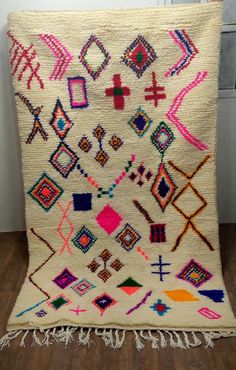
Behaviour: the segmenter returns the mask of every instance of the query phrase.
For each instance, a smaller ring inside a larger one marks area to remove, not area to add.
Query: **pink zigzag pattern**
[[[54,55],[57,60],[53,70],[50,76],[50,80],[61,80],[67,69],[73,57],[69,52],[67,48],[53,35],[49,34],[39,34],[39,38],[44,42],[53,53]]]
[[[180,92],[175,98],[169,110],[166,114],[166,115],[170,122],[174,124],[184,138],[186,140],[191,144],[196,147],[200,150],[204,150],[208,149],[208,146],[192,135],[177,116],[176,115],[186,95],[194,88],[204,81],[207,76],[207,71],[202,71],[204,72],[198,72],[194,80],[189,84],[183,88]]]
[[[186,30],[176,30],[174,31],[169,31],[170,36],[171,36],[174,41],[179,47],[183,53],[180,59],[166,72],[165,77],[169,77],[174,75],[174,74],[178,75],[181,71],[187,67],[198,52],[198,50],[188,35],[185,31]]]

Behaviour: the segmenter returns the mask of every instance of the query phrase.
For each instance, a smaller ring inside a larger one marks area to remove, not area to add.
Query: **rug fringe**
[[[104,341],[105,346],[115,349],[121,348],[125,342],[126,330],[120,329],[100,329],[71,327],[67,326],[68,327],[56,327],[49,329],[45,329],[19,330],[11,331],[4,335],[0,340],[0,347],[1,351],[4,347],[9,347],[11,342],[22,334],[20,342],[20,347],[25,347],[30,334],[32,338],[31,346],[39,345],[40,346],[48,346],[54,342],[60,343],[64,343],[65,347],[77,339],[77,343],[80,345],[85,345],[89,346],[94,343],[90,336],[93,333]],[[169,346],[173,348],[188,349],[202,345],[203,345],[205,349],[214,347],[214,340],[221,338],[236,336],[236,332],[217,332],[209,331],[195,332],[168,330],[133,330],[134,340],[138,351],[142,350],[145,346],[146,342],[150,342],[152,349],[159,349]]]

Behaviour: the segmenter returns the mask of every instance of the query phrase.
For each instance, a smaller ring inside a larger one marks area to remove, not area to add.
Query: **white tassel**
[[[202,343],[200,339],[199,339],[195,333],[196,332],[192,332],[192,336],[194,341],[194,344],[191,344],[191,346],[196,347],[201,345]]]
[[[185,344],[185,346],[188,350],[189,349],[191,348],[191,344],[188,337],[188,333],[187,332],[183,332]]]
[[[37,336],[37,329],[36,329],[34,330],[33,331],[33,336],[32,334],[33,340],[31,346],[35,346],[33,345],[38,344],[39,346],[43,346],[42,345],[43,340],[42,343],[39,338]]]
[[[182,340],[181,339],[180,334],[175,331],[172,332],[175,334],[175,335],[177,339],[176,347],[178,347],[182,349],[186,349],[186,348]]]
[[[211,333],[205,332],[203,332],[203,335],[205,339],[206,345],[203,347],[206,349],[210,347],[213,348],[214,346],[214,342],[212,341],[212,337]]]
[[[170,347],[174,348],[178,347],[177,346],[173,338],[173,336],[171,332],[167,331],[165,331],[168,335],[169,333],[170,339],[169,338],[170,346]]]
[[[121,336],[119,336],[119,330],[117,330],[119,329],[115,330],[115,344],[114,348],[117,349],[121,348],[124,342],[125,338],[126,330],[121,330]]]
[[[8,347],[10,346],[10,342],[21,334],[22,330],[14,330],[16,331],[9,332],[4,335],[0,340],[0,349],[1,351],[4,347],[8,346]]]
[[[164,335],[161,331],[157,330],[157,332],[160,336],[160,344],[162,348],[163,348],[167,347],[167,342]]]
[[[90,335],[92,328],[88,328],[87,334],[85,331],[84,333],[84,328],[81,328],[79,332],[79,338],[78,342],[79,344],[86,345],[90,346],[90,344],[95,343],[90,339]]]
[[[22,337],[22,338],[20,342],[20,347],[25,347],[25,339],[28,334],[28,333],[31,331],[27,330]]]
[[[136,330],[133,330],[133,331],[135,335],[135,337],[136,347],[138,351],[144,348],[145,346],[141,341]]]
[[[151,342],[151,347],[155,349],[159,349],[158,341],[159,343],[159,341],[157,337],[153,336],[150,330],[148,330],[148,335],[146,335],[142,332],[144,331],[140,331],[140,335],[142,338]]]

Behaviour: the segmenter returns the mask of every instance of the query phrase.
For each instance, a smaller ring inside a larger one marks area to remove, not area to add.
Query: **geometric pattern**
[[[150,127],[153,121],[152,120],[140,106],[135,113],[128,122],[128,123],[138,136],[138,137],[142,138],[147,131]]]
[[[146,40],[143,36],[139,35],[138,36],[125,51],[123,56],[122,56],[121,60],[135,72],[138,78],[140,78],[143,74],[146,69],[157,59],[157,55],[152,47]]]
[[[185,30],[176,30],[172,31],[168,31],[170,35],[174,41],[179,47],[182,53],[182,55],[180,59],[166,72],[165,76],[168,77],[175,75],[177,75],[190,64],[191,61],[195,56],[198,52],[198,51],[193,42],[188,35]]]
[[[71,301],[62,294],[59,294],[59,295],[50,301],[47,302],[48,305],[55,310],[57,310],[66,305],[68,305],[72,303]]]
[[[64,251],[66,248],[70,254],[73,254],[71,250],[69,245],[69,241],[74,231],[74,227],[72,223],[67,214],[67,213],[69,210],[72,203],[72,201],[68,202],[68,203],[65,209],[64,209],[58,201],[57,204],[62,213],[62,216],[60,222],[58,226],[57,231],[64,243],[59,253],[61,255]]]
[[[176,188],[176,186],[166,168],[164,163],[162,162],[159,167],[157,176],[156,177],[151,189],[151,192],[157,201],[163,213],[175,192]]]
[[[58,146],[54,152],[50,155],[49,161],[56,170],[65,178],[67,178],[72,170],[74,169],[78,160],[78,158],[76,154],[66,143],[62,142],[61,141],[58,145]]]
[[[75,236],[72,240],[72,241],[76,247],[80,249],[83,253],[87,253],[89,250],[93,245],[97,239],[87,227],[83,226],[80,230]]]
[[[72,196],[73,197],[74,211],[87,211],[92,210],[92,193],[73,193]]]
[[[39,179],[28,192],[28,193],[45,211],[49,211],[63,193],[63,189],[51,178],[45,173],[43,173]]]
[[[113,305],[117,303],[117,301],[108,294],[104,292],[104,293],[99,296],[98,296],[91,302],[96,306],[94,307],[98,308],[101,313],[101,317],[107,309]]]
[[[116,235],[116,239],[126,251],[130,252],[134,247],[137,242],[141,239],[141,237],[133,227],[127,223],[121,231]]]
[[[80,296],[82,296],[87,293],[92,289],[96,287],[88,281],[89,280],[83,279],[81,280],[72,286],[70,287]]]
[[[63,76],[67,70],[69,65],[73,58],[73,57],[69,52],[68,50],[54,35],[50,34],[39,34],[38,36],[42,41],[52,52],[53,53],[56,60],[56,63],[52,72],[49,78],[51,80],[62,80]]]
[[[150,224],[150,242],[153,243],[161,243],[166,242],[166,237],[165,226],[167,225],[163,224]]]
[[[195,225],[192,220],[195,217],[207,206],[207,202],[203,197],[191,183],[192,182],[188,182],[173,199],[172,204],[177,211],[186,219],[186,223],[184,228],[178,237],[172,250],[175,251],[178,247],[183,237],[190,227],[200,238],[208,247],[211,251],[215,250],[207,238],[201,233]],[[191,180],[208,160],[210,157],[208,154],[199,164],[195,169],[190,175],[186,173],[179,168],[170,160],[169,163],[176,171],[183,175],[186,179]],[[186,204],[191,205],[191,208],[186,208]]]
[[[143,286],[133,279],[134,278],[129,277],[122,283],[116,286],[121,289],[120,290],[124,291],[127,295],[131,295],[138,291]]]
[[[122,83],[120,74],[114,74],[113,77],[113,81],[114,87],[107,88],[105,89],[105,93],[107,97],[113,97],[114,105],[114,109],[121,109],[123,110],[125,106],[125,102],[124,97],[130,95],[130,88],[127,86],[122,86]]]
[[[207,318],[212,320],[221,318],[221,315],[216,312],[212,310],[207,307],[202,307],[198,312],[203,316]]]
[[[120,137],[119,137],[115,134],[113,134],[113,135],[109,141],[110,146],[116,151],[123,145],[123,142]]]
[[[163,303],[161,299],[159,299],[151,306],[149,307],[160,316],[162,316],[166,314],[168,310],[172,309],[169,307],[164,303]]]
[[[92,146],[92,144],[86,136],[83,136],[79,142],[78,144],[79,148],[85,152],[86,153],[87,153],[91,150]]]
[[[152,144],[156,147],[162,156],[164,155],[164,153],[166,150],[168,148],[175,138],[173,133],[171,129],[162,121],[159,125],[155,130],[151,136],[151,140]]]
[[[200,286],[208,281],[213,275],[208,271],[204,268],[197,262],[193,259],[192,258],[176,276],[178,278],[187,282],[188,282],[196,288],[200,287]]]
[[[212,300],[213,302],[218,303],[224,302],[223,297],[224,299],[224,294],[223,290],[199,290],[198,293]]]
[[[104,45],[102,43],[95,35],[91,35],[85,45],[84,45],[78,58],[82,63],[87,70],[87,71],[95,81],[99,76],[102,71],[107,65],[110,59],[110,55],[109,54],[105,49]]]
[[[72,109],[75,108],[84,108],[88,107],[88,103],[86,86],[86,82],[85,78],[79,76],[77,77],[68,77],[68,88],[70,100],[70,104]]]
[[[73,126],[73,122],[71,121],[63,107],[61,101],[57,99],[55,107],[52,113],[52,118],[50,122],[49,123],[54,129],[59,138],[63,140],[67,136],[68,132],[71,128]]]
[[[157,107],[159,102],[157,101],[166,99],[166,95],[164,92],[165,89],[164,86],[159,86],[156,79],[156,75],[155,72],[152,72],[152,85],[148,87],[145,88],[144,91],[150,93],[150,94],[144,96],[144,97],[146,101],[150,101],[153,100],[154,107]]]
[[[100,263],[98,263],[96,259],[93,259],[91,263],[87,266],[93,274],[94,273],[98,270],[99,266],[100,267],[103,268],[98,272],[97,276],[102,280],[105,282],[112,276],[112,274],[108,267],[112,268],[117,272],[124,266],[118,258],[116,258],[111,264],[110,261],[112,255],[109,250],[105,249],[104,249],[99,256],[103,265],[102,267]]]
[[[186,290],[178,289],[179,290],[164,291],[165,294],[171,299],[176,302],[184,302],[199,301],[199,298],[196,297],[192,295],[192,293]]]
[[[72,283],[78,279],[78,278],[73,275],[68,269],[69,268],[65,268],[62,272],[53,279],[53,281],[56,285],[62,289],[64,289],[70,285]]]
[[[97,216],[96,219],[97,222],[102,229],[109,235],[117,228],[122,220],[122,218],[112,207],[107,204]]]
[[[145,182],[146,181],[150,181],[150,180],[153,175],[153,174],[150,169],[147,169],[144,164],[143,161],[129,176],[130,180],[134,182],[140,187],[142,187]]]

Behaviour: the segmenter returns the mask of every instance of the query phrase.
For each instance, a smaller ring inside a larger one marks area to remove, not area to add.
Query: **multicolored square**
[[[71,287],[72,290],[76,292],[79,296],[82,296],[90,291],[90,290],[95,288],[95,286],[88,281],[89,280],[83,279],[81,280],[72,286]]]
[[[127,223],[121,231],[121,232],[116,235],[116,239],[126,251],[130,252],[134,247],[137,242],[141,239],[141,237],[133,227]]]
[[[141,107],[139,107],[136,112],[131,118],[128,122],[128,123],[135,132],[140,138],[142,138],[146,132],[147,132],[151,125],[153,121],[152,120]]]
[[[168,310],[172,309],[169,307],[164,303],[163,303],[161,299],[158,299],[156,303],[155,303],[151,306],[149,307],[154,311],[160,316],[162,316],[166,314]]]
[[[45,211],[49,211],[63,193],[63,189],[50,177],[45,173],[43,173],[39,179],[28,192],[28,193]]]
[[[72,240],[72,241],[76,247],[80,249],[83,253],[87,253],[89,250],[93,245],[97,239],[87,227],[83,226],[80,230]]]
[[[50,301],[47,302],[48,306],[57,311],[58,310],[62,307],[68,305],[72,303],[71,301],[62,294],[59,294],[59,295]]]
[[[101,313],[102,316],[106,310],[113,305],[117,303],[117,301],[109,295],[106,293],[104,293],[99,296],[98,296],[91,302],[97,307]]]
[[[50,157],[49,161],[56,170],[65,178],[67,178],[76,165],[78,158],[76,154],[66,143],[62,142],[60,142],[56,150],[54,151]]]
[[[167,126],[165,122],[160,122],[159,126],[158,126],[152,134],[150,139],[151,139],[152,144],[157,148],[161,155],[162,154],[163,155],[166,150],[171,144],[174,140],[175,138],[173,133],[171,129]]]
[[[157,59],[157,56],[153,48],[147,41],[143,36],[139,35],[138,36],[125,51],[123,56],[122,56],[121,60],[135,72],[138,78],[140,78],[143,74],[146,69]]]
[[[63,289],[67,288],[70,284],[77,280],[78,278],[71,273],[66,267],[60,274],[53,279],[53,281],[59,288]]]
[[[73,123],[67,114],[62,105],[61,100],[57,99],[55,107],[52,114],[52,118],[50,122],[50,124],[54,129],[56,133],[61,140],[65,139],[69,131],[73,125]]]
[[[175,276],[180,279],[190,283],[192,285],[197,288],[199,287],[210,279],[211,279],[213,275],[208,271],[204,268],[197,262],[193,259],[191,259],[186,265],[180,272],[180,273]]]

